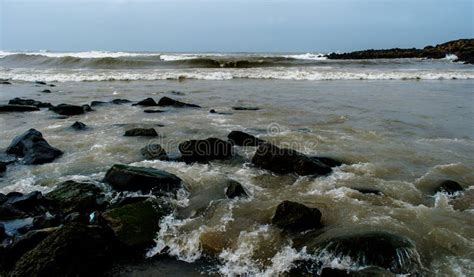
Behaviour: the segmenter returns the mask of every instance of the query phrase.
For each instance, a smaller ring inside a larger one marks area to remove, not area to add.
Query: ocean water
[[[404,59],[394,60],[331,61],[316,53],[242,54],[111,53],[107,52],[57,53],[44,52],[33,53],[0,52],[0,79],[9,79],[14,85],[0,85],[0,104],[14,97],[24,97],[51,103],[87,104],[94,100],[101,101],[124,98],[136,101],[151,97],[157,100],[164,96],[200,105],[201,109],[164,108],[164,113],[148,114],[140,107],[127,104],[98,106],[93,112],[64,119],[45,109],[38,112],[0,114],[0,149],[6,148],[14,137],[31,128],[41,131],[50,144],[64,151],[64,155],[52,163],[34,166],[20,165],[10,166],[5,176],[0,179],[0,192],[50,190],[59,181],[69,179],[89,179],[100,181],[110,166],[119,163],[158,168],[174,173],[186,182],[190,193],[180,195],[176,214],[163,219],[153,248],[146,253],[151,257],[168,250],[168,254],[186,263],[201,264],[205,256],[214,258],[202,271],[225,275],[274,276],[288,271],[296,260],[307,254],[294,248],[290,238],[270,224],[276,206],[283,200],[291,200],[321,209],[325,235],[380,230],[402,235],[413,241],[417,247],[426,275],[451,276],[471,276],[474,271],[474,222],[473,218],[474,162],[474,66],[455,63],[451,57],[441,60]],[[169,152],[176,152],[179,142],[213,136],[225,139],[231,130],[242,130],[279,145],[290,147],[307,154],[330,156],[347,161],[329,176],[316,178],[289,175],[279,176],[250,165],[255,147],[236,147],[240,160],[188,165],[184,163],[143,160],[139,150],[151,142],[158,142]],[[467,191],[455,200],[432,191],[443,178],[458,181]],[[226,200],[224,183],[227,178],[238,180],[249,192],[249,199]],[[162,137],[154,140],[123,136],[125,129],[136,126],[154,126]],[[139,276],[139,272],[154,273],[153,262],[141,267],[130,266],[126,274]],[[350,262],[321,259],[328,265],[344,268],[358,267]],[[383,196],[361,194],[353,188],[370,188],[382,191]],[[76,121],[84,122],[90,129],[79,132],[68,127]],[[233,111],[232,106],[260,107],[258,111]],[[50,82],[56,87],[47,87],[35,84],[37,80]],[[210,108],[230,114],[209,114]],[[51,89],[53,93],[40,93],[44,88]]]

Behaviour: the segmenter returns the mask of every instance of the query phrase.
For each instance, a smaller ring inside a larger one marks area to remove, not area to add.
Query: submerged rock
[[[43,85],[47,85],[47,83],[43,81],[35,81],[36,84]]]
[[[168,97],[163,97],[159,100],[158,105],[159,106],[164,106],[183,107],[191,107],[200,108],[200,106],[199,105],[191,104],[186,103],[175,100]]]
[[[35,247],[22,256],[16,264],[10,276],[88,276],[92,273],[99,274],[109,267],[114,256],[114,234],[107,228],[96,226],[89,226],[75,223],[66,225],[52,233]]]
[[[147,98],[145,99],[140,101],[132,105],[147,106],[156,106],[158,105],[153,98]]]
[[[7,105],[0,105],[0,112],[24,112],[39,111],[40,109],[34,106],[19,105],[15,105],[9,104]]]
[[[0,177],[4,175],[3,174],[5,171],[6,173],[7,165],[5,162],[0,162]]]
[[[44,93],[52,93],[52,91],[48,89],[45,89],[40,92]]]
[[[63,154],[62,151],[53,147],[45,140],[40,132],[34,129],[31,129],[23,134],[14,138],[12,142],[6,150],[6,153],[15,155],[19,157],[23,157],[23,163],[28,164],[42,164],[51,162]]]
[[[8,81],[0,81],[0,84],[7,85],[12,85],[12,83]]]
[[[127,130],[124,135],[125,136],[140,136],[157,137],[158,135],[158,134],[154,128],[135,128],[133,129]]]
[[[54,190],[46,194],[46,198],[53,202],[65,214],[73,212],[88,213],[97,210],[102,210],[106,207],[105,197],[101,189],[92,183],[80,182],[70,180],[58,184]]]
[[[89,112],[93,111],[93,110],[90,105],[86,104],[84,105],[82,105],[82,107],[84,111],[85,112]]]
[[[31,99],[14,98],[14,99],[9,100],[9,103],[7,104],[14,105],[33,106],[37,107],[38,108],[49,108],[53,106],[51,103],[43,102]]]
[[[238,197],[246,197],[248,196],[243,186],[238,182],[234,180],[229,179],[227,182],[226,196],[231,199]]]
[[[322,227],[321,221],[321,212],[316,208],[310,208],[302,204],[294,202],[288,201],[284,201],[277,206],[277,207],[274,215],[272,219],[272,223],[282,229],[289,231],[303,231],[311,229],[316,229]]]
[[[118,191],[141,191],[144,193],[166,194],[170,193],[174,194],[183,187],[181,179],[175,175],[164,171],[153,168],[137,167],[117,164],[108,170],[103,181],[108,184],[114,189]]]
[[[211,109],[209,112],[212,114],[227,115],[232,115],[232,113],[226,112],[219,112],[214,109]]]
[[[260,108],[256,107],[249,107],[239,106],[235,106],[231,108],[234,110],[241,111],[253,111],[260,110]]]
[[[444,180],[446,181],[442,181],[435,190],[436,193],[439,192],[445,193],[451,195],[455,194],[456,192],[463,191],[463,190],[462,186],[458,183],[454,181],[450,180]]]
[[[127,99],[112,99],[114,100],[110,101],[110,103],[118,105],[125,104],[133,102]]]
[[[333,158],[328,157],[324,157],[312,156],[310,158],[322,163],[329,167],[338,167],[342,165],[344,163],[340,161]]]
[[[77,121],[71,125],[72,128],[78,130],[85,130],[87,127],[84,123]]]
[[[166,111],[161,110],[152,110],[148,109],[143,111],[145,112],[143,113],[162,113]]]
[[[90,106],[94,107],[96,106],[100,106],[108,104],[107,102],[101,101],[92,101],[90,104]]]
[[[147,145],[141,149],[141,153],[145,158],[150,160],[154,159],[167,160],[168,158],[166,151],[158,144],[149,144]]]
[[[235,145],[240,146],[258,146],[263,143],[266,142],[254,136],[241,131],[233,131],[229,133],[228,137],[229,141]]]
[[[279,174],[295,173],[299,175],[326,175],[332,172],[331,168],[324,164],[303,154],[291,149],[281,148],[278,147],[269,143],[265,143],[260,145],[252,159],[252,162],[255,166],[272,171]]]
[[[160,229],[159,224],[162,217],[171,213],[171,207],[166,203],[162,201],[154,201],[150,199],[143,201],[130,204],[104,212],[102,215],[115,234],[118,240],[125,245],[134,249],[143,250],[153,245],[157,233]]]
[[[367,188],[351,188],[363,194],[369,194],[382,195],[384,194],[380,191],[375,189]]]
[[[216,138],[211,137],[204,140],[192,140],[181,143],[178,147],[182,155],[182,159],[187,163],[198,162],[207,162],[213,160],[221,160],[231,158],[233,154],[232,148],[232,144],[226,141]]]
[[[86,113],[85,112],[84,108],[81,106],[65,104],[61,104],[50,108],[50,110],[58,114],[67,116],[71,116],[78,115]]]

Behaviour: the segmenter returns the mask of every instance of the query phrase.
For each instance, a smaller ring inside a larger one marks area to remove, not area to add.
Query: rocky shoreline
[[[412,48],[406,49],[396,48],[375,50],[377,49],[371,49],[346,53],[332,53],[326,56],[329,59],[337,60],[344,59],[353,60],[366,59],[385,59],[408,58],[417,58],[440,59],[444,58],[449,55],[454,55],[458,58],[454,61],[462,62],[468,64],[474,64],[474,39],[460,39],[433,46],[427,46],[422,49]]]
[[[190,193],[185,183],[179,176],[160,169],[119,164],[112,164],[102,180],[86,181],[69,180],[56,184],[51,192],[44,194],[37,191],[26,194],[15,192],[0,195],[0,274],[7,276],[85,276],[105,274],[113,265],[122,261],[141,261],[145,259],[146,251],[152,247],[162,219],[175,212],[175,202],[179,193]],[[309,255],[294,262],[288,275],[349,276],[408,274],[420,275],[424,268],[415,244],[409,239],[391,232],[375,231],[323,238],[325,223],[321,221],[322,214],[318,207],[310,207],[293,201],[283,201],[276,207],[269,222],[291,238],[297,250],[305,249]],[[315,178],[332,174],[334,168],[346,163],[335,158],[309,156],[289,148],[283,148],[239,130],[233,130],[226,139],[211,137],[205,139],[184,141],[178,145],[178,153],[168,153],[159,145],[149,145],[137,150],[146,159],[157,159],[170,162],[184,162],[188,164],[222,161],[247,162],[252,166],[268,171],[278,176],[293,175]],[[32,166],[51,162],[63,155],[63,151],[49,144],[40,131],[31,129],[13,139],[0,158],[0,174],[8,174],[8,166],[17,163]],[[152,106],[171,106],[175,108],[202,108],[198,105],[181,102],[164,96],[158,103],[151,97],[135,103],[125,99],[119,99],[109,102],[74,105],[64,104],[54,105],[29,99],[14,98],[6,105],[0,105],[0,112],[26,112],[30,109],[48,108],[54,113],[67,117],[91,112],[103,105],[137,105],[144,108]],[[321,251],[336,257],[348,257],[363,269],[345,270],[323,267],[316,258]],[[433,184],[433,193],[443,193],[453,201],[463,197],[463,186],[453,180],[439,180],[439,184]],[[250,193],[245,186],[234,180],[229,179],[222,194],[231,199],[246,199]],[[126,130],[125,136],[158,136],[154,129],[135,129]],[[247,161],[234,152],[236,147],[255,147],[253,158]],[[382,195],[379,191],[361,188],[359,192],[373,196]],[[214,261],[217,253],[206,250],[208,261]],[[76,122],[72,128],[79,130],[86,128],[85,124]],[[259,108],[246,109],[233,109],[251,112]]]

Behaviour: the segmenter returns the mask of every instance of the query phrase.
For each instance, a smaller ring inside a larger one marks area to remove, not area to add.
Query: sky
[[[460,38],[474,38],[474,0],[316,0],[312,1],[296,0],[252,0],[195,0],[156,0],[41,0],[0,0],[0,50],[13,50],[89,51],[93,50],[116,51],[216,52],[318,52],[347,51],[374,48],[409,47],[422,47]]]

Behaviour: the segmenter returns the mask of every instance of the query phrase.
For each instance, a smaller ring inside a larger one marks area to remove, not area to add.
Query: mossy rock
[[[97,210],[101,210],[107,206],[101,189],[92,183],[78,182],[70,180],[60,184],[52,191],[47,194],[46,198],[56,203],[63,213],[78,212],[86,213]]]

